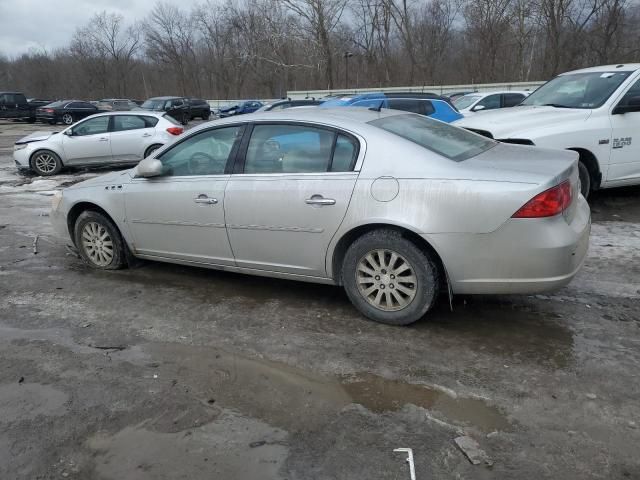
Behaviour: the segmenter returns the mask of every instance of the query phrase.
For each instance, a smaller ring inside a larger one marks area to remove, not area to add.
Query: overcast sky
[[[86,24],[93,14],[104,10],[121,13],[128,19],[133,20],[141,19],[155,6],[156,0],[0,0],[0,54],[12,57],[26,52],[31,48],[44,48],[51,50],[68,44],[76,27]],[[195,0],[182,0],[171,3],[185,9],[203,1]]]

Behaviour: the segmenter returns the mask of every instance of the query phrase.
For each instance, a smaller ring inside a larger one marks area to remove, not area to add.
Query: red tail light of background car
[[[177,136],[183,133],[184,129],[181,127],[170,127],[166,129],[167,132],[173,135]]]
[[[567,180],[558,185],[538,194],[517,211],[511,218],[539,218],[555,216],[561,213],[569,207],[573,199],[572,196],[571,182]]]

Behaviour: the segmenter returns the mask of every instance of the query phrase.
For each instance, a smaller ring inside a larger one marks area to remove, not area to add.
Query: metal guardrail
[[[512,82],[481,84],[470,84],[427,86],[395,87],[321,90],[287,91],[287,97],[292,99],[321,98],[328,95],[339,94],[346,94],[351,95],[358,94],[382,92],[411,92],[420,93],[429,92],[443,95],[444,94],[462,91],[477,91],[482,92],[504,90],[528,90],[533,91],[546,82],[543,81],[535,81],[531,82]],[[215,100],[207,100],[212,108],[217,109],[237,104],[248,99],[213,99]],[[271,103],[281,99],[257,99],[264,103]]]

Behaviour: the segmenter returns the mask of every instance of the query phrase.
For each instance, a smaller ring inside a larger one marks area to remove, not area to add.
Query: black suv
[[[209,104],[206,100],[195,98],[190,98],[189,101],[191,108],[190,120],[197,118],[201,118],[203,120],[208,120],[211,115],[211,109]]]
[[[0,119],[18,119],[27,120],[31,122],[35,122],[35,106],[31,106],[28,102],[24,94],[19,92],[0,92]]]
[[[141,106],[142,109],[153,111],[163,111],[184,125],[186,125],[191,118],[191,106],[189,100],[183,97],[167,96],[160,97],[156,97],[146,100]]]

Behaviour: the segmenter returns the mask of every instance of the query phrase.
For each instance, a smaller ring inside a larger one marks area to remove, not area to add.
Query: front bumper
[[[51,224],[57,237],[73,245],[73,239],[71,238],[67,222],[67,212],[64,204],[64,200],[62,199],[57,206],[54,205],[51,210],[49,215]]]
[[[20,170],[28,170],[31,168],[30,163],[30,156],[32,152],[31,146],[27,146],[19,150],[13,150],[13,158],[17,168]]]
[[[578,196],[574,218],[569,224],[562,215],[539,219],[510,219],[496,231],[485,234],[448,234],[424,236],[439,253],[445,266],[453,293],[458,294],[533,294],[556,290],[568,284],[578,272],[584,262],[588,248],[591,222],[589,206],[583,197]]]

